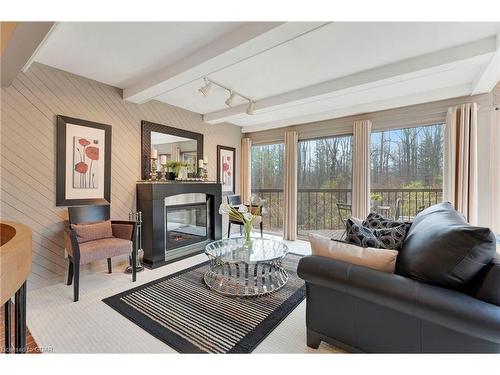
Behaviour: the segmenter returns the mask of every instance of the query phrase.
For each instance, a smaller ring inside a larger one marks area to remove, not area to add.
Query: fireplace
[[[222,218],[218,211],[222,198],[221,184],[216,182],[137,181],[137,209],[143,213],[142,243],[144,252],[143,264],[149,268],[155,268],[204,251],[205,245],[210,242],[222,238]]]
[[[208,214],[207,195],[200,193],[191,194],[181,194],[165,198],[165,251],[167,252],[171,250],[200,242],[206,241],[208,237]]]

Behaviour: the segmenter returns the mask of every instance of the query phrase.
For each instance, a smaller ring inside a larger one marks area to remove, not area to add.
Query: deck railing
[[[337,203],[352,204],[352,193],[350,189],[298,189],[297,202],[297,229],[299,235],[306,235],[311,231],[332,231],[344,229],[337,207]],[[422,189],[371,189],[372,197],[377,199],[371,201],[371,210],[382,214],[387,217],[393,218],[397,215],[402,220],[410,220],[422,209],[442,201],[442,189],[435,189],[426,188]],[[264,219],[264,227],[267,232],[281,232],[283,227],[283,200],[284,194],[282,189],[252,189],[252,193],[257,195],[266,200],[266,205],[268,212]]]

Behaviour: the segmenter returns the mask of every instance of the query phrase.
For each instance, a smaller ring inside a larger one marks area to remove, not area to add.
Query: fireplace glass
[[[193,204],[187,205],[166,207],[166,251],[207,240],[207,206],[205,202],[204,204]]]

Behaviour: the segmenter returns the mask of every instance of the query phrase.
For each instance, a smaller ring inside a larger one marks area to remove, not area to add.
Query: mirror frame
[[[143,120],[141,122],[141,163],[142,179],[147,181],[150,177],[150,167],[151,145],[151,132],[155,132],[177,136],[192,139],[197,141],[197,161],[203,158],[203,146],[204,138],[203,134],[155,123]]]

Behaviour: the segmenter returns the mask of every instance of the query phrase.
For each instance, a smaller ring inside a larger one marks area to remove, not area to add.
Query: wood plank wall
[[[63,229],[62,221],[68,218],[66,208],[55,207],[55,165],[56,135],[55,116],[59,114],[112,125],[111,217],[118,219],[127,219],[129,212],[135,209],[135,181],[140,178],[140,124],[142,119],[205,134],[204,149],[209,161],[208,169],[209,179],[216,180],[216,148],[218,144],[236,147],[239,166],[241,128],[230,124],[210,125],[203,123],[200,115],[179,108],[155,101],[140,105],[123,101],[120,89],[36,63],[25,73],[21,73],[9,88],[1,88],[1,212],[1,219],[22,222],[33,229],[33,269],[29,279],[31,287],[50,284],[62,281],[67,267],[67,262],[64,258]],[[236,182],[239,190],[239,177],[237,168]]]

